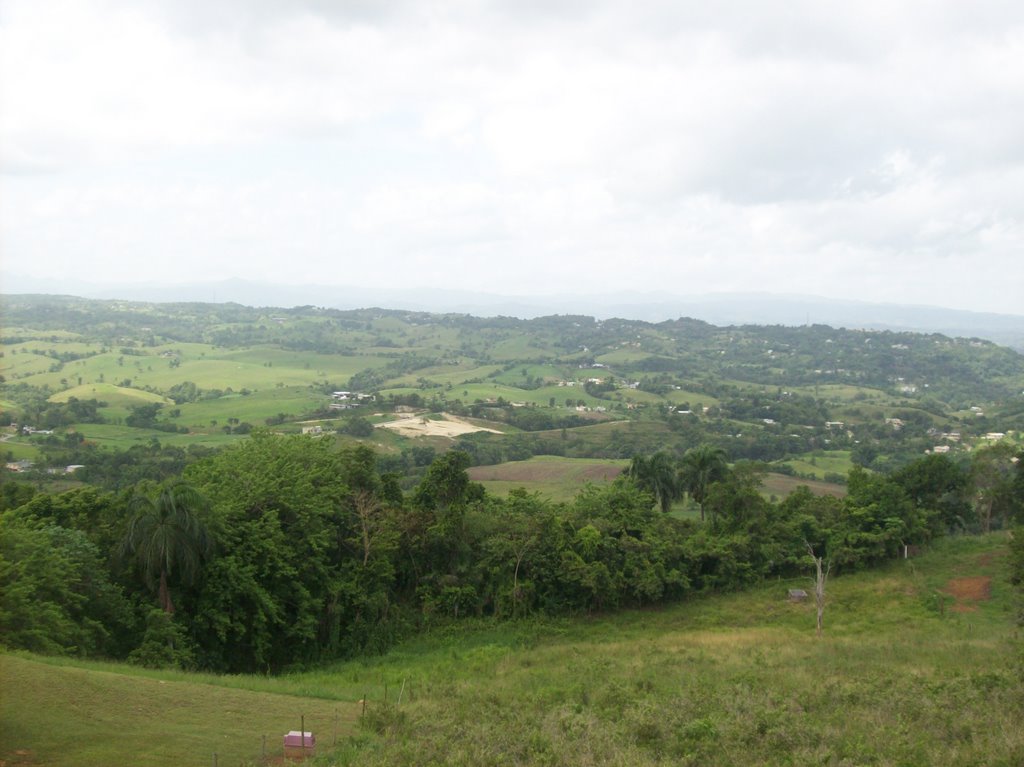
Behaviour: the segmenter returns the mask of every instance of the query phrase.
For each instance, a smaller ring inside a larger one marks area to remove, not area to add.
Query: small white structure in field
[[[312,732],[289,731],[284,737],[284,756],[287,758],[301,758],[315,755],[315,738]]]

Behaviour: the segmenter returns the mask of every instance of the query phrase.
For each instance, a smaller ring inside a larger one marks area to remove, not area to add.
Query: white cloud
[[[396,4],[131,2],[9,0],[0,16],[0,192],[0,236],[9,268],[40,277],[54,272],[118,280],[241,276],[290,282],[322,281],[327,271],[339,282],[486,288],[491,293],[644,290],[769,290],[915,302],[1024,313],[1024,268],[1019,264],[1024,211],[1024,12],[1013,3],[871,2],[848,6],[679,3]]]

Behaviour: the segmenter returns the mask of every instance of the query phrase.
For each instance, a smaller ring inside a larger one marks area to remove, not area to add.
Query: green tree
[[[679,478],[682,488],[700,505],[701,521],[705,520],[705,503],[712,484],[725,478],[729,470],[724,449],[704,444],[686,451],[681,462]]]
[[[940,514],[937,519],[945,530],[964,529],[973,516],[971,505],[968,499],[969,473],[963,470],[946,455],[935,454],[923,457],[893,473],[892,479],[901,486],[913,502],[919,507],[936,511]]]
[[[115,652],[113,634],[129,620],[127,603],[120,590],[109,581],[103,559],[98,549],[81,531],[67,529],[43,520],[27,516],[17,517],[8,512],[0,515],[0,644],[45,653],[86,655]]]
[[[211,550],[211,541],[201,517],[207,501],[193,488],[180,480],[163,485],[154,500],[143,494],[136,494],[129,503],[129,512],[133,514],[123,544],[123,551],[137,559],[144,581],[149,588],[157,588],[160,607],[170,615],[175,611],[170,591],[169,578],[176,573],[183,584],[191,584]]]
[[[667,452],[660,451],[648,457],[635,455],[625,473],[641,489],[651,494],[660,510],[665,513],[669,512],[673,502],[681,496],[682,490],[674,460]]]
[[[988,532],[991,528],[994,519],[999,522],[1001,527],[1005,527],[1014,512],[1015,501],[1014,494],[1014,484],[1017,472],[1013,447],[1006,443],[999,443],[977,450],[972,457],[970,473],[975,493],[975,504],[983,531]]]

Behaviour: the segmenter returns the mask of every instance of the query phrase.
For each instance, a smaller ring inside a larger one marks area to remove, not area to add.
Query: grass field
[[[224,434],[220,432],[183,434],[109,424],[80,424],[75,428],[87,440],[103,447],[123,450],[137,444],[145,444],[155,439],[164,444],[180,447],[186,447],[192,444],[199,444],[207,446],[220,446],[230,444],[244,438],[243,436]]]
[[[237,393],[177,406],[181,414],[171,422],[195,429],[205,429],[223,426],[230,417],[262,426],[267,418],[283,413],[296,417],[329,403],[329,397],[304,386],[265,389],[245,395]]]
[[[21,381],[36,386],[46,385],[62,392],[74,386],[121,383],[128,378],[134,387],[148,386],[162,390],[184,381],[191,381],[203,389],[262,389],[280,386],[306,386],[327,380],[343,383],[357,371],[386,364],[387,358],[368,355],[349,356],[290,351],[268,346],[228,349],[199,343],[173,343],[160,346],[134,349],[135,354],[124,354],[119,348],[100,353],[102,345],[73,342],[46,343],[31,341],[19,344],[3,346],[5,374],[10,381]],[[41,353],[51,348],[60,352],[91,352],[95,355],[56,366],[54,359]]]
[[[221,765],[253,764],[263,756],[263,736],[267,735],[268,755],[281,756],[283,733],[299,729],[301,720],[327,746],[333,745],[336,715],[338,736],[353,734],[360,707],[352,702],[270,693],[257,693],[184,679],[147,677],[89,667],[57,666],[17,656],[0,656],[0,672],[5,688],[0,704],[3,727],[0,736],[0,764],[62,766],[131,764],[146,767],[190,764],[209,765],[215,752]]]
[[[807,453],[799,458],[783,461],[796,471],[802,474],[815,476],[820,479],[824,478],[825,473],[834,473],[846,476],[853,466],[850,456],[850,451],[823,451],[816,453]]]
[[[94,383],[75,386],[50,396],[48,401],[66,403],[73,397],[82,400],[95,400],[104,402],[113,407],[119,406],[124,407],[154,403],[170,404],[171,400],[157,394],[141,390],[117,386],[110,383]]]
[[[0,655],[3,695],[0,707],[0,759],[11,765],[204,765],[217,750],[222,764],[258,763],[263,733],[276,743],[302,713],[322,744],[333,742],[334,715],[338,714],[339,750],[318,760],[322,765],[799,765],[1018,765],[1024,762],[1024,692],[1015,599],[1006,582],[1005,536],[943,540],[923,557],[829,580],[824,637],[815,638],[813,604],[788,602],[786,589],[807,586],[809,579],[773,582],[747,592],[709,597],[658,610],[501,624],[486,621],[436,629],[385,654],[279,678],[227,677],[149,672],[115,665]],[[355,701],[366,695],[369,708],[360,722]]]

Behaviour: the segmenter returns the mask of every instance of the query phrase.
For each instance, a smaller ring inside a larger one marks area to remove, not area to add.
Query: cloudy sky
[[[1024,7],[1020,0],[963,2],[649,2],[549,0],[419,2],[239,0],[0,0],[0,246],[6,274],[125,283],[207,281],[236,277],[277,282],[466,289],[505,294],[764,291],[1024,314]]]

